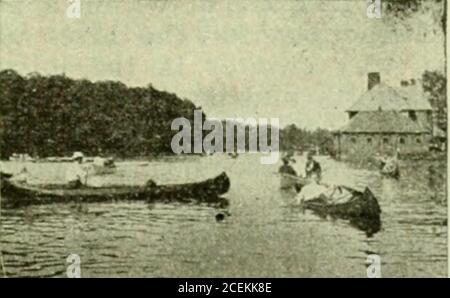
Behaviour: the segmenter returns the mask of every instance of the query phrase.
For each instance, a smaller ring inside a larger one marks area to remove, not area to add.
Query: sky
[[[419,78],[425,70],[444,70],[443,34],[429,13],[419,13],[403,23],[394,24],[382,13],[382,19],[369,19],[366,14],[367,5],[365,0],[247,1],[196,1],[80,0],[81,18],[67,18],[66,11],[70,4],[68,0],[0,0],[0,69],[12,68],[24,75],[31,72],[38,72],[44,75],[61,74],[74,78],[86,78],[94,81],[119,80],[130,86],[145,86],[150,83],[157,89],[175,93],[182,98],[188,98],[203,109],[207,116],[219,118],[279,118],[281,127],[292,123],[311,129],[319,127],[334,129],[345,124],[347,117],[345,111],[367,89],[367,72],[380,71],[382,82],[398,87],[402,79]]]

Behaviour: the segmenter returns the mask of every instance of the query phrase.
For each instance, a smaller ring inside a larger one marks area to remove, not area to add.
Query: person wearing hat
[[[296,161],[294,157],[293,158],[294,154],[293,151],[288,151],[285,156],[285,157],[289,162],[296,163]]]
[[[73,162],[68,168],[66,171],[65,179],[66,177],[66,183],[69,188],[78,188],[84,185],[86,182],[87,175],[86,170],[82,165],[84,156],[81,152],[75,152],[72,157]]]
[[[305,168],[305,172],[306,178],[311,178],[313,174],[316,174],[319,180],[321,179],[321,174],[322,172],[320,164],[313,158],[314,153],[311,151],[310,150],[307,154],[307,160]]]
[[[279,169],[279,173],[282,174],[286,174],[290,175],[297,176],[297,174],[296,172],[290,164],[289,166],[289,158],[285,157],[283,157],[282,160],[283,164]]]

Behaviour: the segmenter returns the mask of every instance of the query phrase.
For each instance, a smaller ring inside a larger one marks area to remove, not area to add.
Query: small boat
[[[379,220],[381,212],[381,209],[376,198],[370,189],[367,186],[362,192],[349,187],[343,186],[337,187],[343,192],[342,197],[337,199],[329,199],[322,197],[317,198],[303,202],[302,204],[304,208],[312,210],[318,213],[330,215],[345,219],[353,219],[358,218]]]
[[[115,200],[129,200],[153,202],[156,201],[190,201],[194,200],[198,202],[219,202],[224,199],[219,197],[229,191],[230,181],[226,173],[224,172],[214,178],[199,182],[192,183],[165,185],[159,185],[150,179],[145,185],[139,186],[128,186],[122,185],[116,186],[94,187],[83,187],[74,189],[70,189],[61,185],[34,186],[15,183],[9,180],[8,176],[1,174],[1,185],[2,205],[16,207],[14,206],[41,204],[53,203],[80,202],[101,202]]]
[[[381,213],[381,209],[376,198],[369,188],[365,187],[364,191],[360,191],[344,186],[339,186],[346,193],[342,195],[343,200],[331,200],[331,202],[325,198],[322,197],[303,202],[302,203],[302,208],[309,209],[323,218],[331,217],[349,221],[350,225],[355,227],[365,232],[369,238],[381,229],[381,221],[380,217]]]

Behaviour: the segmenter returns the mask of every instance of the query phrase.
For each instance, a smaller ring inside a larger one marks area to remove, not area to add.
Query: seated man
[[[289,165],[289,159],[285,157],[285,158],[282,159],[283,163],[283,164],[279,169],[279,173],[282,174],[286,174],[290,175],[297,176],[297,174],[293,167]]]
[[[305,168],[305,174],[307,178],[311,178],[312,176],[313,175],[317,175],[320,180],[322,172],[320,164],[313,158],[314,153],[311,151],[307,153],[307,160]]]

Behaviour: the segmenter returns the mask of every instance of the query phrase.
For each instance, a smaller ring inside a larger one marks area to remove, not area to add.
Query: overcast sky
[[[209,117],[278,117],[282,126],[292,123],[309,128],[321,127],[336,128],[344,124],[346,119],[345,111],[366,88],[366,73],[379,70],[383,82],[398,86],[401,79],[418,78],[424,70],[444,70],[442,33],[428,13],[421,14],[408,21],[409,31],[403,26],[394,27],[384,20],[366,18],[366,0],[340,1],[141,1],[126,0],[120,1],[81,0],[81,19],[69,19],[66,15],[68,0],[41,0],[37,1],[3,0],[0,4],[0,69],[13,68],[23,75],[33,71],[46,75],[63,73],[74,78],[87,78],[93,80],[119,80],[131,86],[144,86],[151,83],[155,88],[172,92],[183,98],[188,98],[202,107]]]

